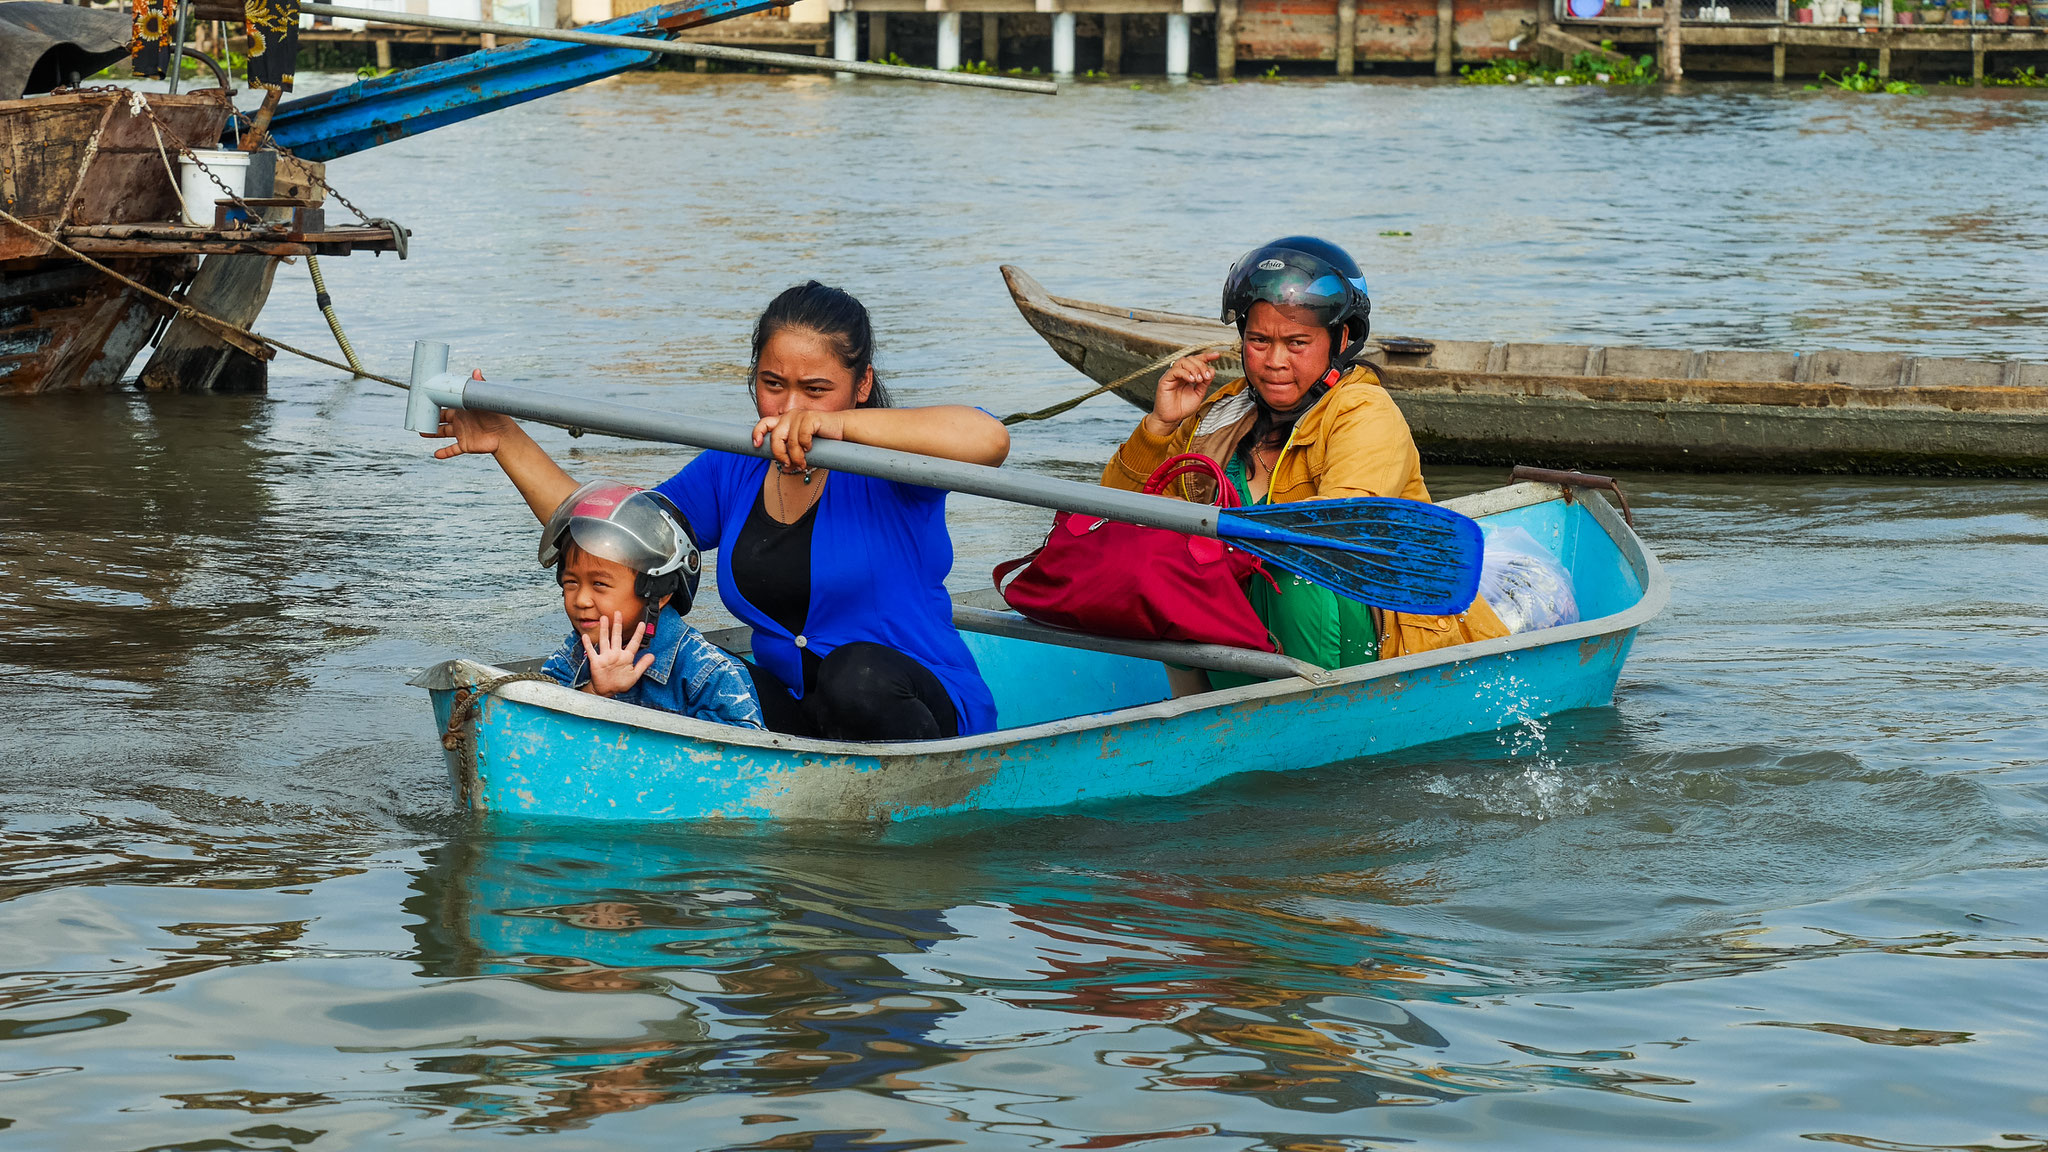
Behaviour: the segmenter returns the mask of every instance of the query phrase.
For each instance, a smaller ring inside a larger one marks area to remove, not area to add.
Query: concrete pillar
[[[1680,81],[1683,75],[1682,56],[1682,0],[1663,0],[1663,20],[1660,55],[1660,66],[1664,79],[1670,82]]]
[[[999,14],[994,12],[984,12],[981,16],[981,60],[991,67],[999,67]]]
[[[887,55],[887,22],[888,16],[886,12],[877,11],[869,13],[868,56],[870,60],[883,60]]]
[[[1100,16],[1102,23],[1103,61],[1103,73],[1110,75],[1119,74],[1123,43],[1121,15],[1114,13],[1105,13]]]
[[[392,54],[391,43],[389,39],[380,37],[375,42],[375,56],[376,66],[381,69],[392,69]]]
[[[1783,82],[1786,75],[1786,46],[1781,42],[1773,43],[1772,54],[1772,72],[1774,81]]]
[[[1076,15],[1072,12],[1061,11],[1053,14],[1052,44],[1052,62],[1054,74],[1058,76],[1072,76],[1075,70],[1075,59]]]
[[[1237,50],[1235,35],[1240,11],[1239,0],[1219,0],[1216,19],[1217,44],[1216,76],[1220,80],[1229,80],[1235,77]]]
[[[849,9],[832,13],[833,37],[833,54],[835,59],[843,61],[857,61],[857,13]]]
[[[1972,66],[1971,81],[1973,86],[1982,86],[1985,71],[1984,64],[1985,53],[1983,35],[1973,30],[1969,36],[1969,45],[1972,56]]]
[[[1335,73],[1340,76],[1351,76],[1356,72],[1355,61],[1357,15],[1356,0],[1338,0],[1337,11],[1337,41],[1335,47]],[[1541,10],[1541,0],[1537,7]]]
[[[1439,76],[1448,76],[1453,73],[1455,24],[1453,0],[1437,0],[1435,73]]]
[[[958,69],[961,61],[961,14],[956,11],[945,11],[938,14],[937,30],[936,69],[943,71]]]
[[[1880,83],[1889,81],[1891,73],[1892,57],[1892,50],[1888,47],[1881,47],[1877,54],[1877,76]]]
[[[1190,47],[1190,17],[1184,13],[1169,13],[1166,18],[1167,30],[1166,70],[1169,78],[1185,79],[1189,73]]]

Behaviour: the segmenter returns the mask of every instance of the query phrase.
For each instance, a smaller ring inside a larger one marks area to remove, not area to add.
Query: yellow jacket
[[[1430,501],[1409,425],[1368,364],[1349,370],[1310,411],[1299,418],[1272,469],[1268,502],[1384,496]],[[1175,455],[1194,451],[1223,462],[1257,417],[1248,380],[1239,380],[1218,390],[1167,437],[1152,436],[1142,421],[1104,469],[1104,486],[1139,491],[1159,465]],[[1422,616],[1373,610],[1381,660],[1509,634],[1507,629],[1484,600],[1476,600],[1466,612],[1456,616]],[[1214,501],[1214,481],[1184,476],[1166,494],[1204,502]]]

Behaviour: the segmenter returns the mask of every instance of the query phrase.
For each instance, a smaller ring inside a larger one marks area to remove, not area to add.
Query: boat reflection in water
[[[1256,879],[1191,894],[1187,878],[1132,869],[1085,874],[927,847],[855,850],[700,837],[594,838],[586,827],[543,836],[460,839],[432,853],[409,900],[424,978],[496,1002],[490,1037],[416,1056],[418,1071],[442,1074],[407,1094],[414,1103],[449,1110],[455,1122],[560,1131],[604,1115],[736,1095],[763,1147],[821,1147],[950,1118],[986,1131],[1100,1134],[1105,1122],[1086,1101],[1135,1098],[1127,1090],[1202,1093],[1201,1115],[1245,1121],[1237,1135],[1345,1132],[1332,1114],[1379,1106],[1439,1104],[1479,1094],[1574,1086],[1642,1094],[1663,1079],[1590,1061],[1506,1060],[1496,1040],[1452,1042],[1430,1019],[1466,997],[1525,991],[1508,972],[1433,959],[1445,948],[1353,920],[1361,910],[1410,903],[1429,895],[1373,869],[1279,882],[1295,899],[1249,895]],[[618,1003],[551,1009],[543,1035],[508,1036],[535,990],[594,998],[633,997],[634,1034],[584,1037],[562,1023],[620,1019]],[[1161,1096],[1157,1117],[1120,1116],[1112,1132],[1189,1114]],[[1662,975],[1615,971],[1618,984]],[[1349,912],[1318,917],[1314,901]]]

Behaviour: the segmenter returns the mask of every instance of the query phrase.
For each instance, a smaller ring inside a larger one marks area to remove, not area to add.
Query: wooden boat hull
[[[177,194],[149,118],[131,114],[128,92],[87,92],[0,101],[0,151],[8,158],[0,173],[0,186],[9,212],[44,233],[171,219],[180,211]],[[114,386],[167,313],[165,306],[74,259],[29,232],[0,221],[0,395]],[[225,95],[212,90],[175,96],[158,94],[148,97],[150,108],[178,138],[205,148],[219,141],[230,107]],[[149,255],[108,255],[101,262],[165,294],[191,278],[199,263],[194,253],[175,252]]]
[[[1573,574],[1586,620],[1579,624],[1322,674],[1169,700],[1163,668],[1155,662],[983,634],[966,634],[1007,727],[982,736],[908,744],[834,743],[739,730],[634,707],[534,681],[508,683],[484,699],[458,733],[448,759],[457,802],[474,809],[512,815],[626,820],[789,819],[884,822],[962,812],[1043,809],[1118,797],[1180,794],[1244,771],[1283,771],[1376,755],[1465,734],[1501,729],[1561,711],[1607,705],[1637,629],[1661,609],[1669,593],[1660,566],[1617,514],[1596,496],[1567,502],[1556,487],[1525,484],[1453,502],[1489,529],[1518,524],[1556,550]],[[447,729],[458,689],[506,674],[505,669],[456,659],[435,667],[413,682],[430,690],[437,726]]]
[[[1627,347],[1413,340],[1386,340],[1369,356],[1409,423],[1425,460],[1480,464],[1537,463],[1553,467],[2048,476],[2048,364],[1948,360],[1863,352],[1689,351]],[[1020,313],[1061,357],[1101,384],[1111,382],[1180,347],[1234,335],[1230,327],[1204,318],[1115,307],[1051,296],[1021,269],[1002,269]],[[1132,380],[1117,393],[1137,407],[1148,408],[1161,369]],[[1242,374],[1235,358],[1219,363],[1225,382]]]

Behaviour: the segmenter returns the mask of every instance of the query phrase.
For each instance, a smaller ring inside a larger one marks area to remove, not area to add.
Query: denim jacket
[[[623,702],[658,709],[697,719],[759,729],[764,727],[763,715],[749,675],[738,660],[713,645],[671,608],[664,607],[640,655],[653,654],[655,661],[631,688],[611,698]],[[541,673],[567,687],[580,689],[590,682],[588,659],[580,636],[572,632],[561,647],[543,663]]]

